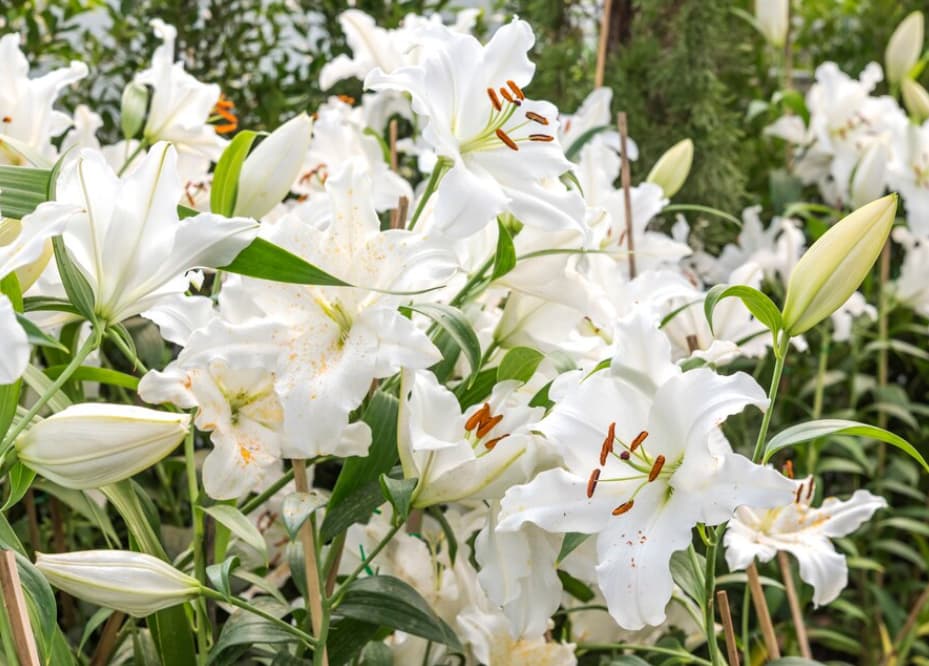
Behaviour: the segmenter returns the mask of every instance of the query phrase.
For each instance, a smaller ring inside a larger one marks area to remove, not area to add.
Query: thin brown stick
[[[42,549],[41,538],[38,521],[37,510],[35,500],[34,490],[31,487],[26,493],[24,497],[25,509],[26,509],[29,538],[31,543],[29,545],[33,552]]]
[[[91,660],[90,666],[104,666],[109,663],[110,658],[116,646],[119,630],[126,616],[121,612],[113,612],[107,620],[104,626],[98,643]]]
[[[634,279],[636,275],[634,228],[632,217],[631,188],[631,180],[630,165],[628,157],[628,135],[627,116],[625,112],[619,112],[617,116],[617,125],[620,137],[621,161],[621,182],[623,191],[626,226],[625,234],[628,252],[629,274],[630,279]]]
[[[68,551],[64,528],[64,519],[61,502],[56,497],[51,497],[49,504],[52,523],[53,537],[53,546],[56,553],[64,553]],[[59,591],[59,598],[62,614],[62,623],[64,627],[69,628],[75,625],[76,621],[76,612],[72,597],[64,592]]]
[[[746,570],[752,600],[759,622],[769,659],[779,659],[781,655],[773,625],[766,602],[759,575],[754,562],[752,562]]]
[[[727,594],[725,590],[718,590],[716,594],[717,603],[724,632],[725,641],[729,666],[740,666],[740,661],[739,654],[736,642],[735,631]]]
[[[785,552],[779,551],[777,555],[778,561],[793,622],[802,658],[812,659],[812,655],[803,616],[794,582],[789,560]]]
[[[0,586],[4,602],[10,621],[12,636],[17,656],[21,666],[40,666],[39,658],[32,630],[25,598],[16,563],[15,555],[12,550],[3,550],[0,559]]]
[[[315,536],[309,519],[301,526],[300,535],[303,548],[307,590],[307,604],[311,619],[313,633],[314,637],[320,637],[323,618],[322,593],[316,549]],[[305,461],[301,459],[294,459],[292,462],[294,470],[294,478],[297,491],[303,493],[309,492]],[[315,648],[323,650],[322,666],[328,666],[328,657],[325,642]]]
[[[397,172],[398,168],[397,142],[398,132],[397,120],[395,118],[390,121],[388,128],[389,150],[389,163],[392,171]],[[396,208],[391,210],[390,215],[390,229],[396,229],[401,228],[406,216],[404,212],[401,220],[401,207],[403,207],[405,197],[401,197]]]
[[[610,27],[610,22],[612,7],[612,0],[604,0],[604,5],[601,19],[594,85],[596,87],[601,87],[603,84]]]

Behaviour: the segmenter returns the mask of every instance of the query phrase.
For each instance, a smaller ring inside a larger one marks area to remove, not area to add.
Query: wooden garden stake
[[[732,618],[727,594],[725,590],[718,590],[716,594],[717,603],[723,628],[729,666],[740,666],[740,660],[736,642],[734,626]]]
[[[611,12],[612,8],[612,0],[604,0],[604,4],[600,27],[594,86],[597,88],[603,85],[605,67],[606,55],[609,37]]]
[[[13,550],[3,550],[0,559],[0,587],[2,591],[3,599],[10,621],[12,636],[18,658],[21,666],[39,666],[40,662],[32,631],[31,624]]]
[[[780,550],[777,555],[792,618],[801,654],[805,659],[813,659],[802,613],[787,554]]]
[[[637,273],[636,269],[635,254],[634,227],[632,218],[631,185],[630,163],[628,157],[628,135],[627,116],[625,112],[619,112],[617,116],[617,125],[620,138],[621,160],[621,181],[624,198],[624,211],[626,223],[625,235],[628,252],[629,274],[630,279],[634,279]]]
[[[322,596],[322,590],[317,559],[315,539],[312,526],[308,518],[300,528],[300,536],[304,554],[304,563],[306,571],[306,579],[308,603],[314,637],[320,638],[323,619]],[[308,485],[305,462],[301,459],[294,459],[292,462],[294,470],[294,479],[297,491],[303,493],[308,492]],[[328,656],[326,646],[324,642],[315,648],[323,651],[322,664],[328,666]]]
[[[769,659],[779,659],[781,656],[776,636],[764,595],[758,571],[753,561],[746,570],[752,601],[758,618]]]

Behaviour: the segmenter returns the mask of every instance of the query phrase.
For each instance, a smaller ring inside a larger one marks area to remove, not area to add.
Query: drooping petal
[[[3,341],[3,346],[0,352],[0,385],[12,383],[22,375],[28,364],[31,348],[26,333],[17,321],[16,314],[10,301],[5,295],[0,294],[0,337]]]
[[[822,538],[806,540],[802,543],[786,543],[782,548],[795,556],[799,564],[800,579],[814,587],[813,601],[815,606],[825,605],[836,599],[847,584],[848,569],[845,557],[837,553],[828,538]]]

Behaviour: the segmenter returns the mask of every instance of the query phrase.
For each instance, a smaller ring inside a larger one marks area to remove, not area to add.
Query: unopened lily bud
[[[885,66],[887,79],[891,83],[897,83],[906,78],[909,72],[919,59],[923,47],[924,33],[924,18],[921,11],[913,11],[897,26],[888,43],[885,53]]]
[[[15,271],[22,291],[24,292],[30,288],[42,273],[53,255],[53,247],[50,239],[46,240],[38,257],[29,263],[18,267]],[[0,248],[11,244],[20,236],[22,229],[22,221],[12,218],[0,218]]]
[[[922,85],[915,81],[907,78],[902,81],[901,86],[901,90],[904,104],[910,116],[916,123],[921,124],[925,119],[929,118],[929,92]]]
[[[78,489],[97,488],[124,480],[160,461],[176,448],[188,432],[190,415],[165,412],[135,406],[98,403],[86,403],[69,407],[32,426],[15,440],[19,460],[43,476],[67,488]]]
[[[782,314],[784,328],[788,335],[795,336],[803,333],[836,311],[858,288],[871,269],[886,242],[894,222],[897,206],[897,194],[891,194],[861,207],[837,223],[824,234],[804,253],[791,273]]]
[[[121,127],[125,139],[129,140],[137,137],[143,128],[147,111],[149,96],[149,90],[145,85],[135,82],[130,82],[123,91],[120,115]]]
[[[859,208],[881,196],[885,188],[885,178],[886,166],[890,158],[889,146],[881,141],[876,141],[868,147],[855,170],[850,189],[851,203],[854,208]]]
[[[789,0],[755,0],[755,16],[758,27],[768,42],[775,47],[782,47],[785,43],[788,31],[789,13]]]
[[[264,139],[244,161],[240,175],[234,212],[235,216],[259,218],[283,200],[298,176],[310,144],[313,122],[306,113],[302,113],[281,126]]]
[[[661,187],[666,197],[671,198],[680,190],[687,178],[692,164],[694,148],[692,140],[688,138],[677,143],[665,152],[652,168],[646,180]]]
[[[144,617],[165,608],[186,602],[199,596],[202,588],[198,581],[159,559],[146,554],[128,551],[102,550],[90,550],[59,554],[37,553],[36,566],[51,584],[73,596],[104,607],[114,609],[135,617]]]

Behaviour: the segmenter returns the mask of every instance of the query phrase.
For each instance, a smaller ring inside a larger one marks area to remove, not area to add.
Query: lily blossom
[[[529,521],[551,532],[580,532],[597,535],[597,578],[612,617],[624,628],[634,629],[662,623],[673,589],[670,555],[689,546],[695,524],[716,525],[729,519],[740,504],[774,506],[790,500],[795,484],[772,469],[758,465],[731,450],[718,425],[750,404],[762,409],[768,405],[762,388],[744,372],[722,377],[703,367],[685,373],[672,363],[670,345],[649,317],[637,312],[617,325],[617,350],[610,370],[587,376],[581,372],[565,373],[554,382],[549,394],[556,404],[536,428],[558,447],[565,466],[543,472],[527,484],[510,488],[503,497],[500,530],[515,530]]]
[[[813,479],[798,485],[794,501],[766,511],[742,506],[730,522],[724,540],[727,562],[731,570],[745,569],[756,557],[763,562],[770,561],[779,550],[789,552],[798,559],[800,578],[814,587],[813,603],[817,606],[827,604],[836,599],[847,584],[848,567],[844,556],[836,552],[830,539],[848,535],[857,529],[878,510],[888,505],[884,499],[865,490],[858,490],[846,501],[831,496],[818,507],[809,506],[813,492]]]

